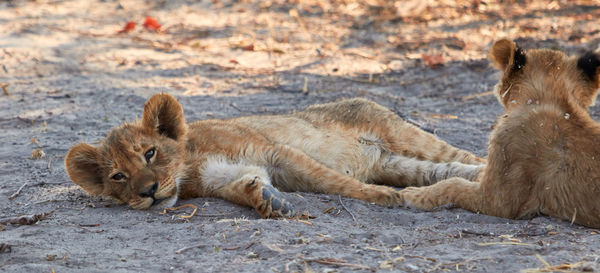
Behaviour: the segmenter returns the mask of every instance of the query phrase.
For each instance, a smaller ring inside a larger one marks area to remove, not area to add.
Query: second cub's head
[[[539,103],[545,100],[560,100],[564,102],[571,100],[585,109],[594,104],[600,85],[600,55],[591,51],[579,56],[567,56],[561,51],[546,49],[539,49],[525,50],[519,47],[512,41],[502,39],[493,44],[488,56],[499,70],[503,72],[502,78],[496,87],[495,94],[504,107],[508,109],[514,105],[520,105],[526,103]]]
[[[134,209],[146,209],[152,207],[162,208],[174,205],[177,200],[179,183],[178,178],[181,174],[185,151],[187,128],[181,106],[172,95],[164,94],[153,95],[145,104],[141,122],[127,123],[111,130],[98,146],[94,146],[84,143],[77,144],[70,149],[65,159],[66,170],[72,181],[80,186],[87,192],[93,195],[103,195],[112,197],[117,200],[128,204]]]

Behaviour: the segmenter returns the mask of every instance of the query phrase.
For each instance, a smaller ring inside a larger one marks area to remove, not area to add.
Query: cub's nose
[[[154,197],[154,195],[156,192],[158,188],[158,183],[156,182],[155,181],[152,185],[147,187],[143,189],[142,190],[139,194],[140,197],[145,198],[150,197]]]

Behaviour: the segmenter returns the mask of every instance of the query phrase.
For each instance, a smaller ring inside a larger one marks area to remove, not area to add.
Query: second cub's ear
[[[506,39],[502,39],[497,41],[493,44],[491,49],[489,53],[489,57],[494,63],[499,70],[505,71],[507,67],[513,67],[513,70],[519,70],[524,66],[526,61],[525,52],[516,45],[513,41]]]
[[[600,52],[595,53],[590,51],[591,52],[587,52],[579,58],[577,62],[577,66],[591,82],[598,82],[598,77],[600,73],[600,55],[599,57]]]
[[[154,129],[159,133],[175,140],[178,140],[186,134],[186,126],[182,108],[178,101],[173,96],[163,93],[152,96],[144,105],[144,111],[142,119],[142,126]]]

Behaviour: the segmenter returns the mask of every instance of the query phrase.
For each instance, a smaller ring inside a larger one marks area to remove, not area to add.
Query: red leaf
[[[118,33],[127,33],[131,31],[135,28],[136,23],[132,21],[128,21],[130,22],[127,22],[123,29],[117,32]]]
[[[149,16],[147,16],[143,25],[146,29],[157,31],[161,28],[161,25],[153,18]]]
[[[246,51],[254,51],[254,45],[252,44],[249,45],[241,46],[241,50],[242,49]]]
[[[239,62],[238,61],[234,59],[230,59],[229,62],[235,64],[239,64]]]
[[[433,55],[422,54],[422,57],[426,64],[431,67],[433,68],[438,67],[444,64],[444,60],[442,55],[441,54],[437,54]]]

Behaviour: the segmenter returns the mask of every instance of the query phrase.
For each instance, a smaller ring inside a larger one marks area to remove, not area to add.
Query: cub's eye
[[[155,153],[155,148],[152,148],[145,153],[145,158],[148,164],[150,161],[154,156],[156,152]]]
[[[111,177],[114,180],[118,180],[116,181],[122,180],[126,178],[125,175],[122,174],[122,173],[118,173],[116,174]]]

